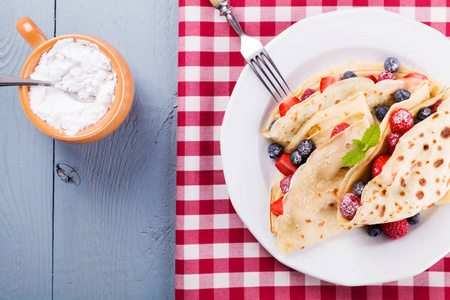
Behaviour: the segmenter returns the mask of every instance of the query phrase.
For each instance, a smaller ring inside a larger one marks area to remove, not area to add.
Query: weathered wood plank
[[[43,134],[30,123],[20,105],[17,87],[0,88],[0,275],[0,299],[51,299],[52,277],[52,180],[53,146],[52,139]],[[16,0],[5,0],[0,2],[0,73],[19,76],[22,66],[31,50],[16,30],[15,23],[20,17],[27,16],[33,19],[48,36],[53,37],[53,0],[34,1]]]
[[[136,90],[135,102],[129,116],[123,125],[109,137],[93,144],[81,146],[56,143],[56,163],[65,163],[75,168],[80,175],[81,183],[78,187],[55,178],[55,204],[54,293],[55,299],[69,298],[80,299],[165,299],[174,297],[174,260],[176,128],[177,54],[177,20],[178,0],[131,1],[109,0],[93,1],[83,0],[57,1],[57,35],[72,33],[85,33],[105,39],[117,48],[127,60],[134,75]]]

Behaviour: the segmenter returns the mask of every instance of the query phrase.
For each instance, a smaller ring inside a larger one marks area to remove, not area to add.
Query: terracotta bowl
[[[113,46],[101,39],[92,36],[75,34],[59,36],[49,40],[45,36],[32,20],[25,16],[16,23],[16,27],[19,32],[27,42],[34,50],[24,64],[21,74],[21,78],[30,78],[30,75],[38,63],[42,54],[49,51],[58,40],[69,38],[82,39],[97,45],[107,56],[111,61],[112,67],[117,75],[117,82],[114,100],[110,109],[100,121],[93,125],[85,129],[78,132],[73,136],[68,136],[63,132],[54,128],[34,114],[30,107],[30,100],[28,95],[29,87],[25,86],[19,86],[19,94],[22,106],[26,114],[33,124],[43,132],[48,135],[58,140],[69,143],[76,144],[84,144],[94,142],[103,138],[112,133],[126,118],[132,105],[134,94],[134,85],[132,75],[128,65],[123,57]]]

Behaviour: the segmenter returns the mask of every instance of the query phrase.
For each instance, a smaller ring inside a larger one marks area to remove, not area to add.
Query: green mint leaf
[[[365,151],[364,148],[365,148],[365,144],[361,141],[357,139],[353,139],[353,141],[352,139],[353,143],[357,148],[362,150]]]
[[[363,160],[365,156],[365,151],[362,150],[357,148],[358,149],[354,149],[346,153],[344,157],[343,156],[342,165],[344,167],[349,167],[354,165]]]
[[[361,140],[361,142],[366,146],[361,149],[365,151],[372,147],[376,146],[380,140],[381,135],[381,131],[379,125],[377,124],[369,127],[365,132]]]

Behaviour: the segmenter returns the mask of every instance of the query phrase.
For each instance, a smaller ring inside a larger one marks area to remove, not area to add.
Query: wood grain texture
[[[64,163],[76,169],[82,183],[78,186],[66,183],[56,177],[55,194],[54,299],[165,299],[174,297],[175,203],[177,55],[177,25],[178,2],[174,0],[131,1],[109,0],[90,1],[86,0],[57,1],[56,34],[81,33],[97,36],[109,42],[119,50],[128,62],[134,76],[136,91],[135,101],[127,120],[110,136],[94,144],[79,146],[56,142],[56,163]]]
[[[53,141],[35,128],[27,118],[21,107],[17,87],[0,88],[0,245],[0,299],[51,299],[52,279],[52,181]],[[46,34],[53,37],[53,0],[32,1],[16,0],[2,0],[0,4],[0,73],[19,76],[22,66],[31,50],[16,30],[15,23],[21,17],[28,16],[34,20]]]

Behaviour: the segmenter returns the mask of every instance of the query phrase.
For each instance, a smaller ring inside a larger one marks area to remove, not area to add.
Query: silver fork
[[[241,53],[250,67],[273,97],[277,102],[280,101],[291,93],[290,89],[286,82],[271,58],[259,40],[249,36],[244,33],[240,25],[231,13],[232,7],[228,5],[228,0],[210,0],[211,4],[220,11],[220,15],[224,15],[231,26],[241,38]]]

